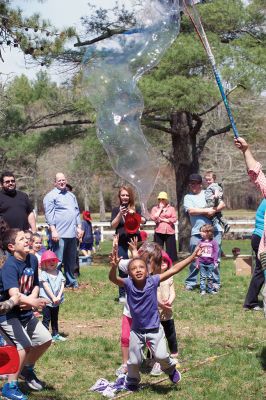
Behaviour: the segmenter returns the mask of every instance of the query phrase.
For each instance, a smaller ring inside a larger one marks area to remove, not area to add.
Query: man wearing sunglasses
[[[0,215],[8,224],[10,228],[17,228],[24,231],[30,228],[32,232],[36,232],[36,221],[32,205],[27,194],[23,192],[16,189],[16,182],[15,177],[13,173],[9,171],[5,171],[1,174],[0,179],[1,188],[0,195]]]

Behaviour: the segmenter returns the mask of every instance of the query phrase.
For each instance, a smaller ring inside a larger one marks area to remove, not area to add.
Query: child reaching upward
[[[63,302],[64,298],[63,295],[65,279],[61,271],[57,270],[58,259],[55,253],[54,254],[51,250],[47,250],[42,254],[41,259],[41,268],[42,270],[40,278],[40,297],[45,298],[50,301],[43,310],[43,324],[49,331],[49,326],[51,322],[52,334],[52,338],[53,342],[65,341],[67,339],[60,335],[59,336],[58,325],[59,305]]]
[[[161,247],[156,243],[151,243],[145,242],[137,251],[137,246],[138,242],[137,237],[133,237],[129,243],[129,247],[132,257],[132,258],[139,257],[145,260],[148,267],[149,273],[153,273],[161,264],[162,260],[162,256]],[[129,343],[130,331],[132,320],[128,304],[126,299],[124,306],[122,318],[121,335],[121,344],[122,360],[122,364],[116,371],[116,375],[118,376],[127,372],[127,365],[129,349]],[[130,260],[128,259],[121,259],[118,266],[120,271],[121,271],[128,276],[128,267]],[[118,235],[114,235],[113,246],[114,252],[117,251],[118,245]]]
[[[131,260],[128,266],[129,277],[124,279],[117,276],[117,268],[119,259],[115,250],[110,257],[111,261],[111,269],[109,273],[109,278],[114,284],[124,287],[127,295],[127,299],[132,318],[132,322],[130,336],[128,368],[128,373],[126,377],[125,386],[127,390],[137,391],[140,380],[139,370],[142,359],[142,351],[148,341],[150,349],[156,361],[160,363],[162,370],[169,375],[169,379],[176,384],[181,380],[181,374],[175,367],[175,361],[171,358],[167,352],[164,332],[160,322],[157,297],[157,289],[161,282],[171,277],[179,272],[201,254],[201,250],[197,247],[191,256],[176,264],[170,269],[161,274],[149,275],[146,262],[141,258],[135,258]]]

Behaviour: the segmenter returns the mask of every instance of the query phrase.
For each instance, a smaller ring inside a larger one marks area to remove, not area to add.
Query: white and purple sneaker
[[[180,382],[181,380],[181,373],[177,370],[175,369],[172,374],[169,375],[169,379],[173,382],[172,383],[176,384]]]

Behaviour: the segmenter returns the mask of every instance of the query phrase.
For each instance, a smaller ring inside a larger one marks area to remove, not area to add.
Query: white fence
[[[230,227],[230,234],[236,235],[241,237],[250,236],[254,229],[255,220],[228,220]],[[91,225],[100,227],[101,233],[101,242],[107,239],[110,239],[115,232],[115,230],[111,228],[110,222],[93,222]],[[155,223],[152,221],[148,221],[144,226],[144,230],[150,235],[148,236],[153,235],[154,231]],[[176,241],[178,238],[178,221],[175,226]],[[234,226],[239,226],[243,225],[243,228],[234,228]]]

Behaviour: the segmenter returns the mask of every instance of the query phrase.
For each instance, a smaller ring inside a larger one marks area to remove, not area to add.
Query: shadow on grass
[[[149,385],[147,385],[147,390],[148,388],[150,392],[153,392],[159,395],[166,395],[171,392],[178,392],[181,390],[181,386],[177,385],[172,385],[170,381],[169,385],[164,385],[153,383],[152,383]]]
[[[266,371],[266,348],[265,346],[262,350],[261,354],[259,356],[261,365],[264,371]]]
[[[34,395],[33,399],[40,400],[69,400],[69,397],[65,397],[62,393],[63,392],[56,390],[53,386],[49,385],[46,385],[44,390],[40,391],[40,392],[32,390],[28,388],[27,384],[26,384],[22,382],[20,384],[20,388],[22,392],[27,394],[28,395]]]

